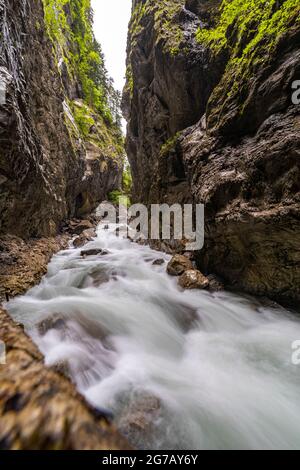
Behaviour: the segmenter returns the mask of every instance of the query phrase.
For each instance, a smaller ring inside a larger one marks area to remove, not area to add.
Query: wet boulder
[[[180,287],[184,288],[185,289],[205,289],[209,287],[209,281],[200,271],[193,269],[192,270],[188,270],[183,273],[180,277],[178,282]]]
[[[90,241],[94,240],[93,239],[96,235],[96,230],[93,228],[92,228],[82,232],[73,242],[73,246],[76,248],[79,248],[83,246]]]
[[[173,256],[169,263],[168,262],[167,270],[168,274],[175,276],[179,276],[188,270],[193,270],[193,263],[186,256],[176,254],[178,255]]]
[[[79,235],[86,230],[93,229],[94,229],[94,225],[88,220],[82,220],[78,222],[74,221],[76,222],[71,221],[69,224],[69,230],[72,234]]]

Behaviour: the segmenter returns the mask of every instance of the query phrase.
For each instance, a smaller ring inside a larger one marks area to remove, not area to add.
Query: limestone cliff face
[[[76,45],[59,25],[51,23],[51,16],[61,18],[62,13],[56,5],[64,4],[64,16],[70,24],[69,30],[73,33],[76,16],[76,12],[71,15],[68,2],[60,2],[24,0],[0,0],[0,147],[0,233],[10,233],[21,236],[46,236],[56,233],[62,219],[89,211],[111,191],[119,186],[122,167],[122,151],[121,138],[115,126],[98,113],[94,113],[88,105],[81,77],[75,65],[70,64],[70,59],[66,50],[62,50],[63,38],[75,55]],[[56,35],[51,35],[51,27],[56,29]],[[76,0],[77,7],[82,2]],[[89,19],[85,18],[87,28]]]
[[[252,293],[267,295],[284,303],[296,304],[300,299],[300,198],[299,194],[300,182],[299,160],[300,150],[300,125],[299,106],[291,104],[292,82],[300,78],[300,43],[299,2],[294,0],[264,2],[187,0],[165,1],[134,1],[128,43],[127,84],[124,92],[123,105],[128,121],[127,149],[133,172],[135,198],[146,203],[155,202],[185,202],[189,200],[206,204],[206,239],[204,249],[197,254],[199,267],[206,273],[213,272],[220,275],[231,285]]]

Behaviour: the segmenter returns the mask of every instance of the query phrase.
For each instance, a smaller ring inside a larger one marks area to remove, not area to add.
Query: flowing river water
[[[182,291],[177,285],[177,279],[166,275],[166,263],[170,257],[116,236],[113,227],[106,231],[99,225],[96,238],[83,249],[102,248],[110,251],[104,256],[98,255],[81,257],[81,249],[70,248],[54,256],[41,283],[26,294],[9,302],[6,306],[13,317],[24,324],[28,332],[44,354],[48,365],[58,364],[66,368],[80,391],[94,406],[111,410],[121,431],[126,433],[133,444],[141,448],[164,449],[300,449],[300,366],[293,365],[291,344],[300,338],[300,322],[296,315],[282,309],[263,306],[256,300],[226,292]],[[164,258],[164,265],[158,266],[151,264],[158,258]]]

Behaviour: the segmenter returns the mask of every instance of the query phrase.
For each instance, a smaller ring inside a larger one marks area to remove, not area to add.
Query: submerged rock
[[[165,262],[166,261],[162,258],[156,260],[154,260],[152,264],[152,265],[156,266],[160,266],[164,264]]]
[[[192,270],[193,268],[193,264],[188,258],[183,255],[175,255],[170,261],[168,264],[167,269],[168,274],[175,276],[179,276],[187,270]]]
[[[94,287],[98,287],[101,285],[110,281],[110,277],[109,273],[105,270],[97,269],[89,274],[89,276],[92,280],[92,283]]]
[[[101,256],[105,256],[110,254],[110,251],[106,249],[103,249],[101,253]]]
[[[118,421],[118,429],[127,439],[135,445],[140,446],[145,442],[151,440],[151,435],[155,432],[156,423],[161,411],[161,403],[159,398],[144,392],[140,396],[138,395],[131,400],[130,404],[126,407]]]
[[[199,271],[194,269],[192,270],[188,270],[183,273],[179,278],[178,282],[181,287],[185,289],[206,289],[209,285],[209,280]]]
[[[50,329],[64,330],[66,326],[66,323],[62,316],[58,314],[54,314],[50,316],[49,316],[40,322],[37,326],[38,331],[40,335],[45,335]]]
[[[81,251],[80,255],[83,257],[92,256],[103,255],[103,250],[101,249],[88,249],[90,250],[85,250]]]

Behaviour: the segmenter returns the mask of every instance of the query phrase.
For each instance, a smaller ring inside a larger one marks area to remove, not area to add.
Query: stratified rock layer
[[[300,299],[300,171],[299,166],[300,144],[300,126],[299,105],[292,104],[292,83],[300,77],[300,43],[299,2],[293,0],[264,2],[230,2],[195,0],[160,1],[136,0],[134,4],[128,42],[127,83],[124,92],[123,105],[128,121],[127,149],[133,172],[135,199],[147,203],[184,203],[192,201],[205,204],[206,223],[205,246],[196,256],[198,265],[202,272],[219,274],[230,286],[252,293],[266,295],[286,304],[297,305]]]

